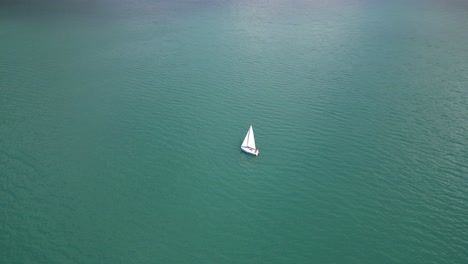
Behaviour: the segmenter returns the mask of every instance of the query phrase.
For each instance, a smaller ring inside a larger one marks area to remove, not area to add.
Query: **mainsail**
[[[251,148],[256,149],[255,141],[254,136],[254,134],[252,126],[250,126],[250,127],[243,142],[241,146],[246,146]]]

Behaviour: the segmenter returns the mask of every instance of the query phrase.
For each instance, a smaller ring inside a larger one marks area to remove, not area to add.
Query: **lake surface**
[[[376,0],[216,1],[130,1],[71,2],[67,3],[23,1],[0,6],[0,263],[468,263],[468,5],[463,1],[380,1]],[[239,147],[251,123],[261,155],[255,157],[244,154]]]

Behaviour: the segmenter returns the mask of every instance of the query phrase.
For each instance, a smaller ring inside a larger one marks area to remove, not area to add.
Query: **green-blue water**
[[[0,19],[0,263],[468,263],[468,5],[462,1],[351,1],[339,0],[179,1],[102,1],[92,5],[30,2],[1,6]],[[260,157],[247,156],[238,149],[249,126],[253,125]]]

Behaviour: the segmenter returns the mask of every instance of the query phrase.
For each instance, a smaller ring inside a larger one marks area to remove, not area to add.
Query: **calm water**
[[[102,1],[97,4],[34,4],[24,0],[16,5],[1,5],[0,21],[0,263],[468,263],[468,5],[462,1],[414,1],[391,4],[376,0],[246,1]],[[260,157],[247,156],[238,149],[250,124],[254,126]]]

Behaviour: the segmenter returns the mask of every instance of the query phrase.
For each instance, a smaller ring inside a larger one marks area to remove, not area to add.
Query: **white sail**
[[[250,127],[246,135],[246,136],[243,141],[241,146],[246,146],[251,148],[256,149],[255,141],[254,136],[254,134],[252,126],[250,126]]]

